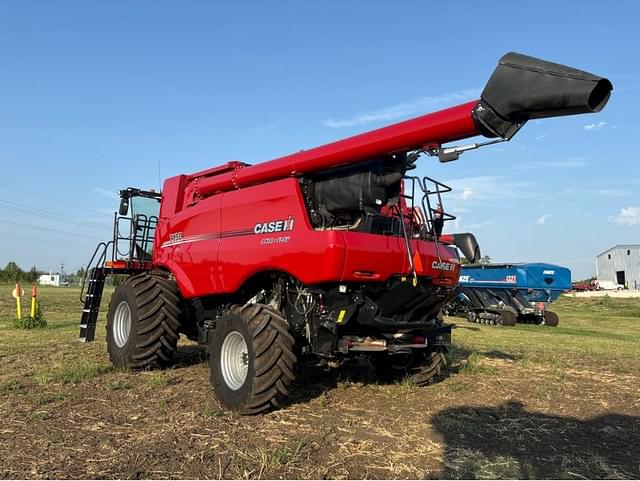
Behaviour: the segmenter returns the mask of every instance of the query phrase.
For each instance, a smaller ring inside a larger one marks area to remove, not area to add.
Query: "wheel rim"
[[[243,336],[238,331],[233,331],[228,333],[223,342],[220,355],[220,365],[223,378],[227,386],[232,390],[239,390],[244,384],[247,377],[249,362],[247,345]]]
[[[116,344],[121,349],[127,342],[129,338],[131,326],[131,311],[127,301],[122,301],[117,307],[115,312],[113,326],[113,337]]]

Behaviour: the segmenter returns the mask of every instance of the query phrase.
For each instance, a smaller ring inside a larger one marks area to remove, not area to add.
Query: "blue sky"
[[[637,32],[640,3],[616,2],[606,7],[600,2],[408,2],[317,2],[7,1],[0,5],[0,265],[14,259],[22,266],[56,270],[62,259],[70,272],[86,263],[96,241],[110,237],[116,190],[128,186],[158,188],[160,177],[193,172],[234,159],[255,163],[476,98],[503,53],[516,51],[581,68],[611,78],[615,90],[603,113],[530,122],[511,142],[464,154],[457,162],[441,165],[434,159],[422,159],[418,172],[448,182],[457,189],[444,203],[459,216],[457,230],[475,232],[485,253],[497,261],[547,261],[568,265],[578,279],[595,273],[594,255],[617,243],[640,243],[640,127],[636,117],[640,98],[640,39]]]

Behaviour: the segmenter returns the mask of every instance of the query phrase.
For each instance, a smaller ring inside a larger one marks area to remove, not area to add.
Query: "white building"
[[[40,285],[47,286],[56,286],[56,287],[69,285],[68,283],[63,275],[59,274],[53,274],[51,273],[40,275],[38,282]]]
[[[596,259],[597,279],[600,284],[603,281],[608,284],[612,283],[623,286],[630,289],[640,289],[640,244],[630,244],[628,245],[617,245],[599,254]]]

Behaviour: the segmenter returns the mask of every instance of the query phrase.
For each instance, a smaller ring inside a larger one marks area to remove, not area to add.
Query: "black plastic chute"
[[[474,110],[474,117],[482,134],[488,137],[497,137],[510,138],[527,120],[602,111],[609,99],[613,88],[611,82],[606,78],[567,66],[512,52],[502,57],[482,93],[481,100]]]

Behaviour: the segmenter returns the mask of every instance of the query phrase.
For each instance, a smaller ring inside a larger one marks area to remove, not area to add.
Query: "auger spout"
[[[193,187],[193,194],[201,197],[291,176],[297,176],[362,162],[394,153],[401,153],[424,148],[436,148],[445,143],[480,135],[491,138],[498,137],[509,140],[530,119],[536,119],[601,111],[607,102],[613,86],[609,80],[583,71],[516,53],[509,53],[501,58],[479,99],[320,146],[251,166],[237,163],[222,172],[217,168],[211,174],[207,171],[192,176],[191,180],[197,179],[197,187]]]

